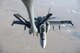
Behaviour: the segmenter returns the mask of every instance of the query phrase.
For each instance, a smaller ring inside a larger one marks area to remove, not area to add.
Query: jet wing
[[[59,26],[65,26],[66,24],[69,25],[74,26],[74,25],[71,21],[67,20],[62,20],[64,21],[49,21],[50,25],[52,25],[53,27],[53,31],[54,29],[55,24],[56,25],[58,25],[60,31],[61,27]]]
[[[28,27],[29,29],[31,26],[30,22],[25,19],[19,14],[14,14],[14,16],[19,20],[17,21],[13,21],[12,25],[15,24],[23,25]]]
[[[64,21],[47,21],[51,24],[49,25],[64,25],[62,24],[66,25],[67,24],[68,25],[69,24],[73,26],[75,25],[71,22],[73,21],[66,20],[62,20]]]
[[[12,25],[10,26],[13,26],[13,24],[25,25],[23,22],[19,21],[13,21]]]

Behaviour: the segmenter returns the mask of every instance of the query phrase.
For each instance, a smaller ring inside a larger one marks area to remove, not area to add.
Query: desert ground
[[[28,33],[29,31],[28,27],[25,31],[24,28],[24,26],[22,25],[16,25],[16,24],[12,26],[10,25],[12,24],[14,20],[18,20],[13,16],[13,14],[18,13],[24,17],[25,19],[29,20],[29,19],[26,8],[22,2],[21,0],[0,0],[0,53],[80,53],[80,0],[59,0],[61,1],[57,0],[34,0],[34,4],[36,11],[37,14],[39,14],[34,16],[44,16],[48,13],[48,9],[51,8],[51,11],[49,12],[52,12],[54,17],[55,17],[57,18],[53,20],[71,20],[73,22],[74,26],[73,27],[69,26],[71,27],[67,26],[69,27],[62,27],[62,28],[60,31],[57,26],[55,26],[55,30],[52,30],[52,26],[50,29],[48,33],[47,34],[47,44],[45,49],[42,48],[40,44],[40,37],[38,36],[39,37],[31,35]]]

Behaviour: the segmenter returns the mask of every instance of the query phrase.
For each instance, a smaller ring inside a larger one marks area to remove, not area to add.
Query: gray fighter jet
[[[14,16],[19,20],[17,21],[13,21],[12,26],[15,24],[25,25],[24,26],[24,30],[25,30],[27,26],[29,29],[29,34],[32,34],[33,32],[33,35],[38,35],[36,36],[40,35],[40,37],[41,43],[40,41],[42,48],[45,48],[47,40],[46,42],[46,33],[49,31],[50,27],[51,24],[55,25],[56,24],[60,24],[59,27],[60,30],[60,25],[63,24],[71,24],[73,27],[73,23],[70,21],[65,21],[67,20],[63,21],[47,21],[50,19],[55,19],[53,18],[55,17],[51,18],[52,14],[52,13],[47,12],[49,13],[45,16],[39,16],[36,18],[35,19],[34,13],[34,9],[32,3],[33,0],[22,0],[22,1],[26,7],[27,8],[30,20],[31,21],[28,21],[25,19],[19,14],[14,14]],[[53,28],[54,28],[54,27],[53,26]]]

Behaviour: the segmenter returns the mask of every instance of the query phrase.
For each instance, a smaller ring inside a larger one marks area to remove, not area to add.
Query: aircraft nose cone
[[[46,40],[43,40],[43,43],[42,48],[45,48],[46,46]]]
[[[42,41],[42,48],[45,48],[46,46],[46,32],[43,32]]]

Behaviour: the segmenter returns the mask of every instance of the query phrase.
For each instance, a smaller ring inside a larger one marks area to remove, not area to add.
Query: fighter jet
[[[40,35],[41,44],[42,48],[45,48],[46,44],[46,34],[48,30],[49,27],[50,29],[49,24],[47,21],[50,17],[52,14],[50,13],[45,16],[43,17],[38,17],[33,20],[35,20],[35,24],[37,29],[38,30],[36,34],[37,36]],[[25,30],[27,26],[30,30],[31,26],[31,22],[26,20],[27,19],[25,19],[19,14],[14,14],[14,16],[20,21],[13,21],[12,26],[15,24],[25,25],[24,26],[24,30]],[[32,32],[33,31],[29,30],[29,34],[32,34]]]
[[[25,19],[19,14],[14,14],[14,16],[19,20],[17,21],[13,21],[12,26],[15,24],[25,25],[24,26],[24,30],[25,30],[27,26],[29,29],[29,34],[32,34],[33,32],[33,35],[38,35],[36,36],[40,35],[40,40],[42,41],[40,41],[42,48],[45,48],[46,46],[46,41],[47,43],[46,38],[46,33],[49,31],[50,27],[50,23],[57,24],[63,24],[67,23],[68,24],[72,24],[73,26],[72,22],[68,21],[47,21],[51,18],[52,20],[51,15],[52,17],[52,13],[47,12],[49,13],[45,16],[39,16],[36,18],[35,19],[34,13],[34,9],[32,3],[33,0],[22,0],[22,1],[26,7],[28,11],[30,21],[28,21]],[[54,17],[53,18],[54,20]]]

